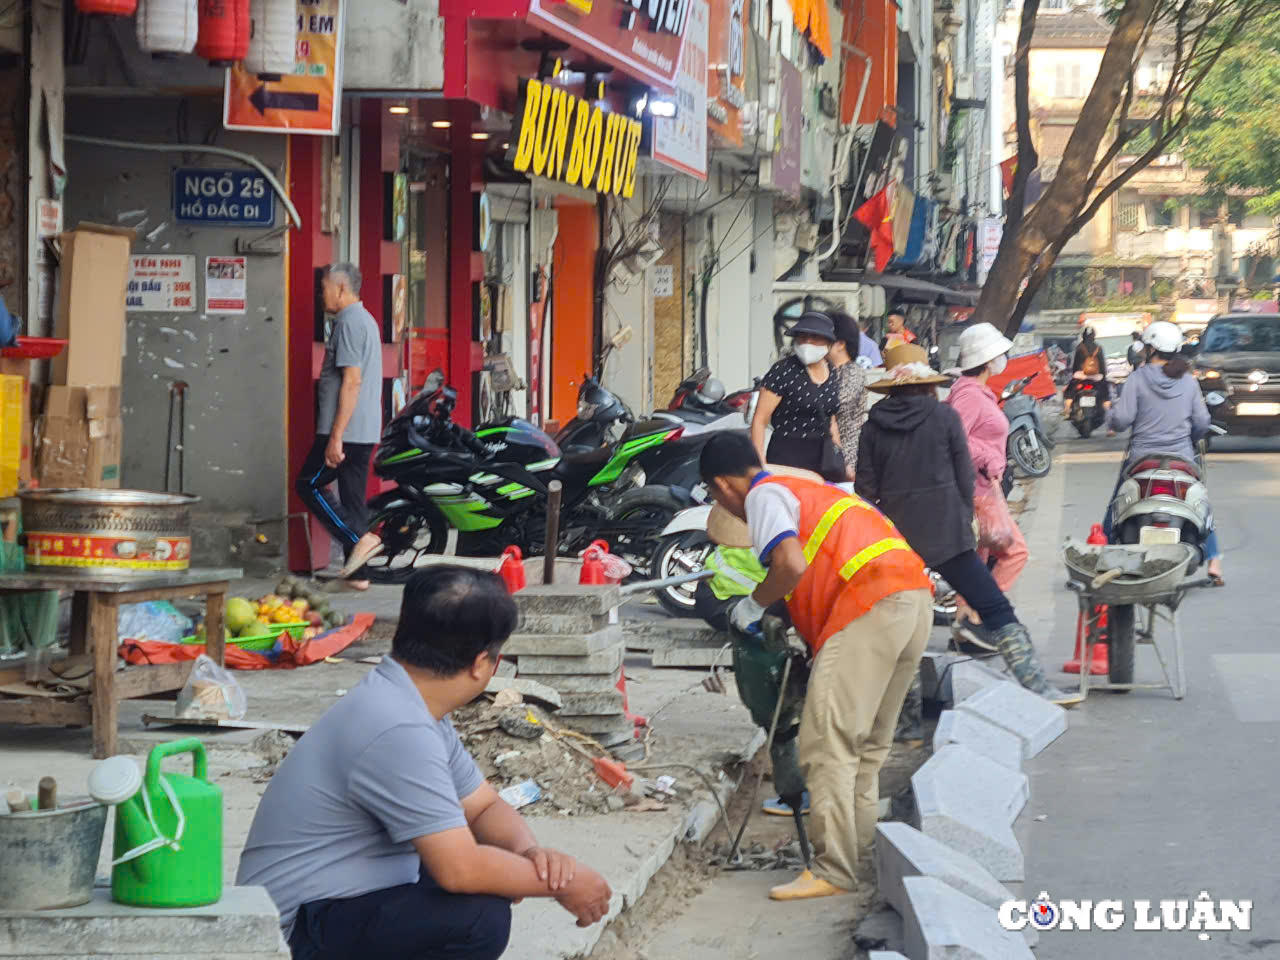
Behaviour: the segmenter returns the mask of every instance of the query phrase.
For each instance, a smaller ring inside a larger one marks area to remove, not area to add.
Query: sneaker
[[[997,652],[998,648],[993,638],[991,631],[981,624],[962,618],[956,620],[952,626],[953,635],[958,643],[964,643],[970,645],[986,652]]]
[[[783,801],[780,795],[765,801],[762,805],[762,810],[766,815],[793,817],[793,809]],[[807,815],[810,811],[809,792],[805,791],[802,795],[802,814]]]

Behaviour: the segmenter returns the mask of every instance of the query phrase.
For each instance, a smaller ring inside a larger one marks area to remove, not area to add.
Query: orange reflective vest
[[[799,538],[809,568],[786,601],[795,628],[817,654],[828,638],[868,612],[875,603],[893,593],[931,587],[923,562],[884,515],[866,501],[835,486],[801,478],[766,476],[758,482],[782,484],[796,496],[800,505]]]

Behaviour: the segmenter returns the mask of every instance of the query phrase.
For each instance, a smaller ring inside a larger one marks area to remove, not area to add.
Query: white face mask
[[[988,363],[988,369],[991,374],[997,376],[1004,372],[1007,366],[1007,355],[1002,354]]]
[[[829,347],[815,344],[797,344],[794,349],[796,356],[807,366],[818,363],[828,355],[829,351]]]

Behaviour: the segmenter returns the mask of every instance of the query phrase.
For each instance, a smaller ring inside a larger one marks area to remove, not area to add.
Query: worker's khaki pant
[[[899,714],[934,623],[930,591],[922,589],[891,594],[877,602],[872,609],[829,638],[818,653],[810,679],[797,742],[798,757],[810,794],[810,833],[814,854],[813,872],[839,888],[854,889],[859,847],[873,844],[878,816],[879,772],[890,751]]]

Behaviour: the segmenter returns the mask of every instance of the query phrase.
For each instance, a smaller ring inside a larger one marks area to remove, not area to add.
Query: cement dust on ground
[[[684,844],[653,878],[641,902],[615,919],[586,960],[800,960],[852,960],[860,955],[853,936],[861,920],[881,903],[869,858],[860,869],[863,885],[851,895],[796,903],[778,903],[767,899],[770,887],[792,880],[800,866],[792,818],[764,814],[758,807],[773,794],[766,756],[762,750],[744,770],[741,786],[727,808],[735,835],[748,811],[755,807],[740,846],[745,864],[795,863],[795,869],[732,869],[707,865],[724,856],[733,840],[720,822],[708,836],[701,849]],[[892,818],[899,819],[909,807],[900,800],[909,789],[911,775],[928,759],[930,749],[896,744],[881,773],[881,797],[894,798]],[[762,769],[766,772],[757,795],[752,796],[755,779]],[[925,743],[931,742],[933,723],[926,722]]]

